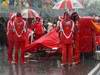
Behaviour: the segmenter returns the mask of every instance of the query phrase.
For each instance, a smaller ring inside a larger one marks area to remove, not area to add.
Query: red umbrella
[[[54,9],[70,9],[83,8],[82,4],[78,1],[76,0],[62,0],[58,2],[58,4],[57,2],[53,8]]]
[[[24,18],[30,18],[39,17],[39,15],[35,10],[31,9],[24,9],[24,11],[23,9],[21,13]]]

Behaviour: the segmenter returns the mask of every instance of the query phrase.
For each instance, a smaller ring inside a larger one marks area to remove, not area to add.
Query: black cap
[[[65,13],[64,11],[64,15],[68,15],[70,14],[66,11]]]
[[[21,13],[19,12],[17,12],[16,16],[18,17],[22,17]]]
[[[75,23],[78,19],[79,21],[79,16],[77,12],[73,12],[71,15],[71,18]]]

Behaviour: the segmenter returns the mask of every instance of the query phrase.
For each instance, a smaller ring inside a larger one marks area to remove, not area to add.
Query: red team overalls
[[[77,21],[74,28],[74,60],[75,64],[79,64],[80,62],[80,56],[79,43],[79,25],[78,21]]]
[[[74,51],[73,50],[74,54],[73,53],[74,56],[74,64],[79,64],[80,62],[80,56],[79,43],[79,24],[80,26],[79,21],[80,18],[77,12],[73,12],[71,15],[71,19],[73,20],[75,26],[74,27],[74,33],[73,31],[74,37],[74,43],[73,47]]]
[[[34,22],[36,23],[32,24],[31,29],[34,30],[35,38],[36,39],[40,38],[44,33],[44,28],[41,22]]]
[[[8,47],[8,59],[9,63],[11,63],[13,59],[12,56],[14,46],[15,42],[14,44],[15,41],[14,36],[14,28],[13,21],[14,20],[10,19],[7,24],[7,35]]]
[[[18,53],[20,48],[21,50],[21,56],[20,60],[21,58],[21,63],[23,64],[25,60],[24,58],[25,48],[24,50],[26,43],[27,38],[26,35],[26,22],[21,18],[23,17],[16,17],[14,21],[14,27],[15,41],[15,62],[18,63]]]
[[[72,46],[73,40],[73,30],[74,26],[73,21],[70,20],[66,21],[63,20],[60,24],[60,30],[61,28],[60,37],[60,43],[62,54],[62,64],[67,64],[68,62],[69,65],[72,64],[73,48]]]

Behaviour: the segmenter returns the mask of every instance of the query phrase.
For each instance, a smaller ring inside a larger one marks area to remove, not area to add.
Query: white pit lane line
[[[99,63],[87,74],[89,75],[93,75],[100,67],[100,63]]]

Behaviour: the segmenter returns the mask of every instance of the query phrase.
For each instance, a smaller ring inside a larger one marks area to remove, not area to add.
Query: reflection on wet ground
[[[17,64],[19,65],[13,64],[8,64],[7,61],[7,51],[5,50],[1,51],[0,52],[1,52],[0,55],[0,75],[87,75],[90,70],[97,64],[97,61],[93,60],[92,58],[86,59],[85,58],[84,62],[80,61],[82,62],[78,65],[74,65],[71,67],[67,66],[67,65],[63,67],[60,67],[57,59],[54,58],[56,57],[51,57],[45,60],[35,61],[30,61],[25,64],[21,65],[23,64]]]

